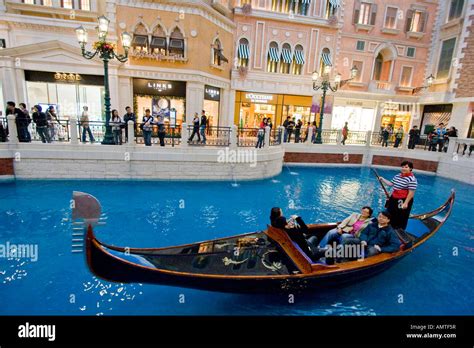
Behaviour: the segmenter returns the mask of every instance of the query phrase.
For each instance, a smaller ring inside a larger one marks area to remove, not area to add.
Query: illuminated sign
[[[268,95],[251,93],[247,93],[246,95],[245,93],[245,98],[249,100],[253,103],[268,103],[269,101],[273,101],[274,96],[272,95]]]
[[[171,89],[172,89],[172,84],[168,83],[162,83],[148,82],[148,87],[151,88],[158,90],[160,92],[165,91]]]
[[[70,73],[66,73],[56,72],[54,75],[54,79],[57,81],[77,82],[82,80],[81,76],[78,74]]]
[[[205,87],[205,91],[204,95],[205,99],[210,100],[220,101],[220,89],[218,88],[206,85]]]

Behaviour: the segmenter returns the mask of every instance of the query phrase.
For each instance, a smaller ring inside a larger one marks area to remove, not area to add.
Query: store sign
[[[54,75],[54,79],[59,82],[77,82],[82,80],[81,76],[79,74],[67,73],[56,72]]]
[[[273,102],[274,98],[274,95],[270,95],[251,93],[246,93],[245,96],[246,99],[252,103],[266,103]]]
[[[218,88],[206,85],[205,88],[204,99],[209,100],[220,101],[220,89]]]
[[[57,72],[51,72],[35,71],[25,70],[25,80],[33,82],[63,83],[67,83],[85,85],[89,85],[104,86],[104,77],[97,75],[90,75],[73,73]]]
[[[133,89],[135,94],[167,96],[186,97],[186,82],[176,81],[155,80],[143,79],[133,79]]]
[[[172,84],[170,83],[162,83],[148,82],[148,88],[152,88],[157,90],[160,92],[173,89],[172,88]]]

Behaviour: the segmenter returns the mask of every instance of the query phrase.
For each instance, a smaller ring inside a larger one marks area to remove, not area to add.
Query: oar
[[[390,197],[390,195],[385,186],[381,178],[377,172],[374,168],[371,168],[378,180],[381,185],[382,188],[385,194],[387,199],[391,198]]]

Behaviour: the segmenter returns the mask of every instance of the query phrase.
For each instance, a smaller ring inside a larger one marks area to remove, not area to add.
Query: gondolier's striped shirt
[[[408,176],[402,176],[400,172],[392,179],[393,187],[394,190],[413,190],[413,191],[417,189],[417,180],[415,176],[414,175]]]

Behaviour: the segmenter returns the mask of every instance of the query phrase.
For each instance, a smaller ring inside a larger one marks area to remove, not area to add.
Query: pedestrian
[[[7,140],[8,128],[5,124],[5,127],[2,120],[0,120],[0,142],[6,142]],[[0,109],[0,119],[2,115],[2,112]]]
[[[42,111],[42,107],[39,105],[35,105],[33,108],[33,122],[35,123],[36,127],[37,134],[40,136],[42,143],[51,143],[48,130],[48,124],[46,114]]]
[[[386,208],[392,214],[391,224],[394,229],[406,229],[411,210],[414,202],[414,197],[417,186],[417,180],[413,173],[413,163],[409,161],[403,161],[401,164],[401,172],[398,174],[390,181],[384,178],[380,177],[380,180],[393,188],[392,193],[386,203]]]
[[[419,141],[420,137],[420,131],[417,126],[413,126],[411,130],[409,132],[409,138],[408,149],[415,149],[415,148]]]
[[[153,120],[154,120],[152,115],[150,109],[146,109],[145,112],[145,116],[143,116],[141,128],[143,132],[143,135],[145,146],[150,146],[152,145],[151,141],[153,126]]]
[[[19,142],[26,142],[26,138],[25,136],[24,129],[26,122],[26,120],[24,116],[22,111],[18,108],[16,106],[15,102],[11,101],[7,102],[6,116],[12,115],[15,117],[15,121],[17,128],[17,134]]]
[[[23,113],[23,120],[22,135],[24,139],[25,142],[31,142],[31,135],[29,129],[29,125],[31,124],[32,120],[29,114],[29,112],[27,108],[25,103],[20,103],[19,106],[20,109]]]
[[[382,147],[388,147],[388,141],[391,134],[391,130],[390,126],[388,126],[384,128],[382,132]]]
[[[193,123],[193,131],[188,141],[189,142],[193,141],[195,135],[199,136],[198,137],[198,142],[201,142],[200,134],[199,133],[199,129],[200,121],[198,113],[196,112],[194,116]]]
[[[447,132],[445,126],[444,128],[444,123],[440,123],[435,131],[436,136],[435,137],[436,143],[438,147],[438,152],[442,152],[444,147],[445,140],[445,136]],[[434,151],[436,151],[436,145],[433,150]]]
[[[202,110],[201,120],[200,125],[200,134],[202,137],[202,144],[206,144],[206,129],[208,121],[205,110]]]
[[[398,148],[400,144],[402,141],[404,134],[404,130],[402,126],[400,126],[396,132],[395,135],[395,139],[394,148]]]
[[[458,137],[458,130],[453,126],[451,127],[450,127],[446,133],[445,137],[444,148],[443,147],[444,152],[447,152],[448,147],[450,139],[453,138]]]
[[[287,126],[288,132],[288,143],[291,142],[291,136],[293,133],[294,129],[296,125],[294,116],[288,123],[288,128]]]
[[[297,122],[297,124],[295,126],[295,143],[299,143],[300,141],[301,129],[303,125],[303,124],[300,118]]]
[[[95,142],[92,132],[90,128],[90,124],[88,112],[88,106],[83,106],[83,112],[82,112],[80,120],[80,124],[82,128],[82,142],[85,143],[86,141],[86,133],[87,135],[88,133],[90,142],[93,143]]]
[[[135,137],[136,126],[137,120],[135,113],[133,113],[131,107],[129,106],[125,107],[126,113],[123,117],[124,126],[125,132],[125,138],[128,143],[128,121],[133,121],[133,128],[134,132],[133,137]]]
[[[166,128],[164,121],[164,116],[161,114],[159,114],[157,118],[158,132],[158,137],[160,142],[160,146],[164,147],[165,146]]]
[[[48,109],[47,110],[46,114],[48,122],[48,127],[50,134],[50,140],[53,141],[55,140],[55,137],[57,133],[57,128],[59,127],[60,123],[59,119],[56,113],[56,111],[53,105],[50,105]]]
[[[311,125],[312,130],[313,130],[311,142],[314,143],[315,143],[316,137],[316,121],[313,121]]]
[[[118,113],[118,110],[114,109],[113,111],[112,109],[112,114],[111,119],[109,123],[112,129],[114,140],[115,145],[122,145],[122,122],[121,118]]]
[[[283,142],[287,142],[288,140],[288,128],[290,121],[290,116],[287,116],[287,117],[283,124],[284,130],[284,138]]]
[[[345,122],[345,124],[342,130],[342,145],[345,145],[345,143],[348,137],[349,132],[348,123],[349,122]]]
[[[257,132],[257,141],[256,148],[262,148],[263,145],[264,147],[265,131],[266,123],[266,119],[264,118],[261,123],[259,128]]]

